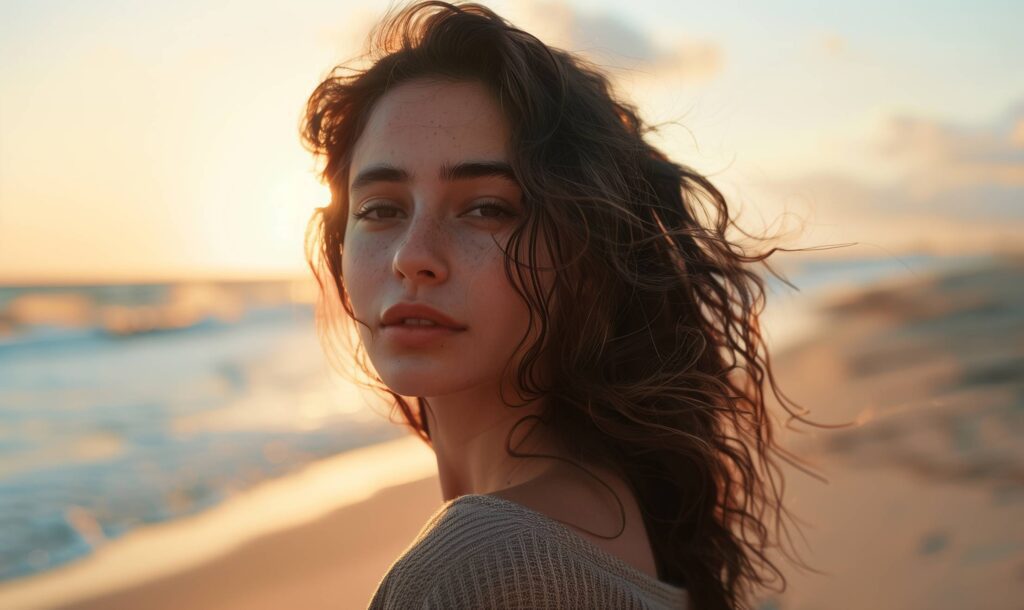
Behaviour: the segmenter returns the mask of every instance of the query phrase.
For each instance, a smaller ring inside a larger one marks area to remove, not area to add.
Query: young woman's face
[[[349,212],[343,246],[343,281],[356,317],[370,328],[358,325],[360,337],[375,368],[387,386],[402,396],[439,396],[481,387],[496,386],[505,365],[528,328],[529,311],[504,274],[502,249],[523,215],[522,193],[508,166],[509,127],[489,91],[480,83],[419,80],[397,86],[378,101],[355,147],[349,173]],[[460,331],[425,331],[381,324],[385,310],[399,302],[413,302],[435,308],[465,328]],[[546,266],[547,257],[537,260]]]

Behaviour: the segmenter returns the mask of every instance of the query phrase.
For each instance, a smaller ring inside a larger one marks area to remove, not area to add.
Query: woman
[[[635,108],[615,99],[604,76],[577,58],[547,46],[480,5],[422,2],[390,16],[375,33],[373,63],[364,70],[335,69],[310,96],[302,132],[310,149],[327,160],[322,175],[332,192],[331,204],[316,210],[307,239],[309,262],[327,298],[336,298],[356,328],[354,359],[393,400],[408,424],[435,452],[445,502],[379,583],[371,608],[742,608],[752,585],[766,583],[758,565],[780,574],[763,552],[772,543],[766,521],[785,513],[768,451],[777,451],[761,391],[766,376],[780,400],[757,325],[764,284],[747,266],[771,255],[748,256],[723,236],[730,222],[725,200],[709,181],[649,145]]]

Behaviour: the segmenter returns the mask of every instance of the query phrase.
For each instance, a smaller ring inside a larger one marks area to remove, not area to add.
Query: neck
[[[557,464],[558,460],[547,458],[530,458],[529,454],[557,455],[564,456],[561,446],[537,416],[542,414],[545,405],[540,401],[519,407],[509,407],[498,401],[483,408],[484,402],[466,397],[445,397],[427,398],[428,406],[426,413],[437,462],[443,497],[447,501],[466,494],[488,494],[522,484],[537,477]],[[506,448],[515,453],[528,454],[523,457],[514,457]]]

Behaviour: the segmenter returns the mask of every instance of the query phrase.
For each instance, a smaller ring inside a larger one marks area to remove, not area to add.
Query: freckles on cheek
[[[342,254],[342,268],[346,289],[354,299],[359,299],[360,295],[366,292],[366,288],[369,284],[368,274],[374,271],[374,266],[372,253],[366,249],[366,244],[358,239],[348,240],[347,245]]]
[[[472,260],[481,261],[486,261],[491,264],[494,260],[499,260],[503,257],[502,250],[506,245],[499,236],[485,235],[487,236],[480,235],[470,239],[458,240],[463,246],[463,251],[466,256]]]
[[[372,283],[374,289],[383,286],[382,281],[391,274],[394,260],[394,251],[391,240],[382,237],[381,239],[368,239],[361,244],[360,253],[357,262],[357,273],[367,281]]]

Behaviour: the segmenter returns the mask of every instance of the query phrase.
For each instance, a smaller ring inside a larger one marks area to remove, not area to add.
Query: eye
[[[396,216],[390,215],[370,217],[368,215],[379,210],[394,212],[400,210],[395,206],[384,203],[378,203],[374,204],[371,204],[364,207],[352,216],[358,219],[366,218],[369,220],[387,220],[392,219]]]
[[[353,213],[353,217],[359,219],[366,219],[372,221],[381,221],[395,219],[397,212],[401,212],[401,208],[387,203],[378,202],[368,204],[357,212]],[[515,211],[495,202],[488,202],[471,208],[467,213],[480,210],[479,218],[498,219],[505,217],[509,218],[517,216]],[[374,212],[379,212],[376,216],[371,216]]]
[[[496,203],[484,203],[470,209],[470,212],[477,210],[486,210],[489,212],[485,214],[482,213],[480,217],[487,218],[496,219],[504,217],[515,217],[517,214],[504,206]]]

